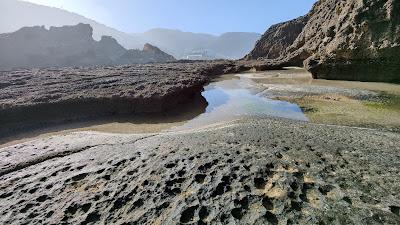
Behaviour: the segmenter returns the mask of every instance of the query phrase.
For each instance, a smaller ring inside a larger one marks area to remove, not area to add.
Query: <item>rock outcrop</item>
[[[116,65],[128,63],[131,64],[137,63],[160,62],[174,61],[174,58],[161,51],[149,51],[127,50],[120,45],[114,38],[107,36],[103,36],[100,41],[95,41],[92,36],[93,30],[90,25],[84,24],[79,24],[75,26],[52,27],[48,30],[43,27],[25,27],[13,33],[5,34],[0,34],[0,70],[10,70],[16,68],[21,68],[79,66],[108,65]]]
[[[399,190],[400,174],[400,138],[398,134],[358,128],[319,125],[308,123],[260,118],[253,118],[193,131],[140,135],[109,134],[84,132],[45,138],[1,149],[0,154],[0,224],[210,224],[311,224],[400,224],[400,195]]]
[[[348,0],[344,1],[338,0],[319,0],[307,16],[307,22],[293,44],[284,50],[277,60],[282,60],[295,65],[303,61],[306,68],[312,73],[314,78],[372,81],[400,82],[400,4],[398,0]],[[261,46],[274,46],[275,40],[267,34],[253,52],[264,52],[264,55],[269,56],[267,51]],[[253,59],[259,54],[248,58]],[[274,30],[268,32],[273,33]]]
[[[142,63],[161,62],[175,61],[174,57],[162,51],[158,48],[154,46],[147,43],[146,43],[142,51],[138,50],[130,50],[126,51],[123,55],[119,57],[118,62],[122,64]]]
[[[286,49],[293,44],[298,36],[302,31],[308,20],[308,16],[304,16],[290,21],[278,24],[271,26],[256,44],[253,50],[244,58],[248,60],[262,58],[267,59],[275,59],[280,57],[286,53]]]
[[[192,102],[197,97],[201,97],[201,92],[204,84],[210,80],[212,75],[218,75],[226,73],[237,72],[248,69],[247,67],[239,66],[227,61],[218,62],[188,62],[157,64],[144,64],[117,66],[81,68],[34,69],[0,72],[0,138],[12,135],[26,129],[43,127],[74,120],[88,119],[107,116],[159,113],[178,107],[182,103]],[[153,47],[146,46],[156,51]]]

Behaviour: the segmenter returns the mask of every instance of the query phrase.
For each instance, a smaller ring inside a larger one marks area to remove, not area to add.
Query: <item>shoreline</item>
[[[240,79],[244,77],[254,82],[254,90],[258,89],[259,95],[274,99],[295,103],[299,105],[312,123],[353,127],[360,127],[400,133],[400,121],[398,126],[394,125],[390,129],[385,121],[400,113],[396,109],[397,114],[382,113],[385,109],[381,100],[376,100],[382,88],[393,90],[389,93],[400,94],[396,92],[398,87],[394,84],[357,82],[347,81],[313,80],[310,74],[301,68],[291,67],[280,70],[274,70],[255,72],[247,71],[235,74],[229,73],[218,75],[206,75],[207,80],[201,88],[202,89],[213,82],[235,79]],[[104,116],[98,116],[86,119],[81,118],[74,121],[69,121],[54,123],[49,126],[42,125],[33,129],[25,129],[13,135],[0,139],[0,147],[8,146],[26,141],[51,135],[57,135],[89,130],[94,131],[116,133],[158,133],[184,124],[188,121],[202,114],[207,106],[207,101],[200,95],[201,91],[196,91],[197,96],[188,99],[192,102],[178,104],[174,109],[159,113]],[[342,110],[337,111],[344,107],[351,107],[363,113],[349,114]],[[360,92],[360,96],[357,91],[349,91],[348,87],[355,83],[358,90],[372,90],[373,92]],[[367,113],[371,116],[362,120],[357,119],[352,115],[362,115]],[[309,94],[308,86],[315,87],[310,91],[321,90],[315,94]],[[324,110],[331,115],[338,113],[334,117],[324,114]],[[352,96],[344,96],[347,91]],[[330,103],[324,107],[324,102]],[[336,117],[341,119],[337,121]]]

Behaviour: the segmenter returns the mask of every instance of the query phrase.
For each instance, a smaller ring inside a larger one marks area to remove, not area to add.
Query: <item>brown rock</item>
[[[281,55],[277,59],[296,66],[303,61],[306,68],[312,73],[314,78],[372,81],[400,82],[400,5],[398,0],[368,0],[364,1],[352,0],[322,0],[317,2],[307,16],[308,20],[303,29],[291,46],[284,50],[277,48]],[[258,55],[270,55],[270,51],[275,52],[275,38],[263,39],[264,45],[258,45],[253,52],[262,52]],[[289,29],[287,35],[280,35],[283,37],[292,35]],[[288,21],[286,27],[294,22]],[[271,46],[269,50],[262,47]],[[277,27],[286,26],[281,24]]]
[[[307,23],[308,17],[304,16],[293,20],[275,25],[268,29],[267,31],[256,44],[255,48],[244,58],[248,60],[262,58],[267,59],[275,59],[280,57],[285,54],[286,50],[296,39]]]

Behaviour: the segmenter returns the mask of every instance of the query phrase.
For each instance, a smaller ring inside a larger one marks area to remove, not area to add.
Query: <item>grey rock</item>
[[[258,118],[250,118],[214,127],[192,131],[146,135],[126,135],[91,133],[78,133],[41,139],[0,149],[0,224],[96,224],[100,223],[117,224],[293,224],[400,224],[399,208],[400,204],[399,187],[400,160],[399,134],[366,129],[319,125],[285,120]]]

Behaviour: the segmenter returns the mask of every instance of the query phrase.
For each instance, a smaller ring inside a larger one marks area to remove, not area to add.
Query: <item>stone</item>
[[[44,138],[0,149],[0,224],[93,224],[97,223],[120,224],[326,224],[400,224],[399,214],[400,198],[398,190],[400,167],[400,138],[399,134],[368,129],[322,125],[278,119],[257,117],[243,119],[224,124],[185,132],[138,135],[96,133],[84,132]]]

